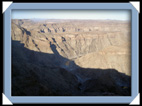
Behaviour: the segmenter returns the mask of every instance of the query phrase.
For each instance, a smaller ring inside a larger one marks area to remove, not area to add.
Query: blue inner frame
[[[9,7],[4,13],[4,76],[4,93],[12,103],[130,103],[138,94],[138,82],[139,84],[138,77],[138,39],[139,31],[138,22],[139,24],[138,16],[139,14],[137,10],[129,3],[14,3],[9,6]],[[11,13],[12,9],[56,9],[54,10],[61,9],[69,9],[73,10],[77,9],[81,10],[82,9],[88,10],[97,9],[101,10],[102,8],[103,10],[107,9],[118,10],[116,9],[122,10],[120,9],[127,10],[131,10],[132,19],[131,20],[131,29],[132,27],[131,34],[131,80],[132,78],[131,83],[132,88],[131,92],[131,96],[11,96]]]

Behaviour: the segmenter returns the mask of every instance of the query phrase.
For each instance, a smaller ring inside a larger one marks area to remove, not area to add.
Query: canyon
[[[12,95],[17,96],[82,96],[131,96],[131,31],[131,24],[129,21],[107,20],[80,20],[52,19],[42,20],[20,19],[11,19],[11,28],[12,50]]]

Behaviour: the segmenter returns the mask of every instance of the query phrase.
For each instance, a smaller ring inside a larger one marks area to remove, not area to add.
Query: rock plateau
[[[12,52],[12,95],[17,96],[82,96],[131,96],[131,41],[131,23],[127,21],[105,20],[66,20],[60,19],[54,20],[42,20],[38,21],[27,19],[13,19],[11,23]]]

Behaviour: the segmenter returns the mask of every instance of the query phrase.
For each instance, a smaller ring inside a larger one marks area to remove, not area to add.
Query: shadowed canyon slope
[[[130,22],[121,21],[105,20],[43,20],[37,21],[26,19],[20,20],[14,19],[16,20],[12,20],[11,28],[12,40],[12,94],[15,95],[65,95],[92,95],[130,95],[130,77],[131,73],[130,66],[130,56],[131,58],[130,49]]]

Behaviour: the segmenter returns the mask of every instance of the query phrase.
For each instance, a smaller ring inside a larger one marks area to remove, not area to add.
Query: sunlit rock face
[[[38,90],[35,95],[43,95],[38,93],[41,92],[39,87],[42,86],[43,91],[50,91],[50,94],[44,94],[47,95],[130,95],[130,87],[131,65],[131,23],[127,21],[101,20],[47,20],[35,21],[27,19],[17,20],[19,19],[13,19],[11,25],[12,49],[13,67],[14,73],[20,72],[21,74],[16,74],[13,78],[13,86],[18,87],[16,79],[19,80],[19,76],[25,73],[22,77],[24,80],[26,77],[26,72],[28,72],[29,78],[34,72],[35,78],[39,79],[36,83],[43,82],[37,85],[35,84],[33,88],[37,87]],[[104,89],[99,87],[100,86],[105,86],[106,81],[109,81],[112,80],[108,86],[107,90],[100,90],[98,89]],[[60,83],[55,86],[56,81],[58,82],[60,80],[63,84],[62,88],[59,87]],[[56,73],[55,79],[52,77],[49,78],[51,82],[47,80],[49,76],[55,75]],[[99,81],[103,82],[102,85],[94,82]],[[67,93],[58,93],[64,89]],[[27,91],[22,92],[24,96],[29,94],[25,92]],[[25,82],[25,85],[20,86],[27,86],[28,82]],[[20,93],[14,93],[14,95],[20,95]],[[94,86],[99,86],[95,89],[93,89]],[[35,93],[30,93],[29,95],[33,95]],[[112,86],[113,92],[111,92],[111,87]],[[86,76],[82,75],[86,72]],[[118,78],[120,82],[116,82]],[[49,90],[50,83],[52,85]],[[73,90],[69,90],[71,86]],[[93,91],[93,94],[88,93]],[[101,78],[97,79],[99,75]],[[105,78],[108,80],[104,80],[103,77]],[[24,64],[25,68],[22,68]],[[33,71],[27,71],[31,69]],[[95,71],[89,71],[93,69]],[[62,74],[66,72],[68,74]],[[112,77],[113,75],[118,77]],[[13,87],[13,93],[15,90]],[[66,78],[70,78],[67,80]],[[61,71],[54,71],[59,70]]]

